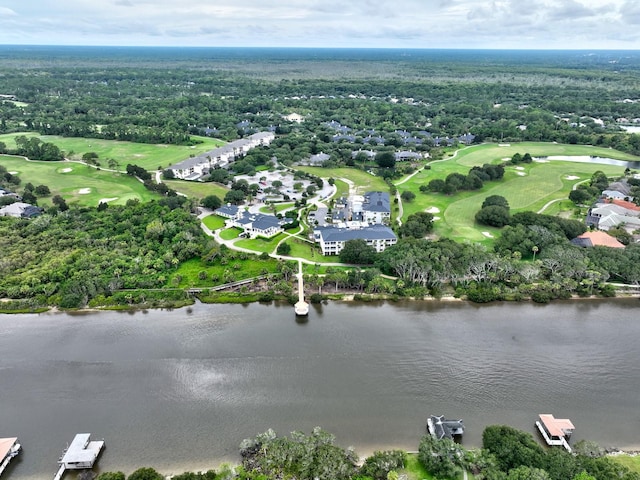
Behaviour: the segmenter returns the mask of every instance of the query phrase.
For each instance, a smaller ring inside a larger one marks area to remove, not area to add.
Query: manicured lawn
[[[374,176],[364,171],[352,168],[327,168],[319,167],[297,166],[296,169],[313,174],[322,178],[326,178],[333,177],[334,179],[345,178],[355,183],[359,193],[365,193],[368,191],[388,191],[389,187],[381,177]]]
[[[212,230],[216,230],[225,226],[226,219],[222,217],[215,215],[210,215],[202,219],[202,221],[208,228]]]
[[[218,183],[210,182],[202,182],[178,180],[163,180],[169,187],[189,197],[201,199],[210,195],[217,195],[222,201],[229,190],[230,189]]]
[[[288,202],[286,203],[282,203],[272,204],[275,209],[275,213],[279,213],[286,210],[290,209],[294,207],[294,203],[292,202]],[[271,214],[273,213],[272,206],[268,205],[269,206],[264,206],[259,209],[259,211],[265,214]]]
[[[270,239],[267,239],[260,237],[253,239],[246,239],[240,240],[234,243],[236,246],[252,250],[259,252],[263,252],[272,253],[281,239],[285,238],[285,234],[281,233]]]
[[[238,228],[229,228],[231,229],[224,230],[220,233],[220,237],[225,240],[231,240],[237,238],[243,230],[242,230]]]
[[[147,190],[138,180],[124,174],[104,171],[71,162],[37,162],[27,161],[19,157],[0,156],[0,164],[6,167],[9,172],[16,172],[24,184],[29,182],[36,186],[41,184],[49,186],[51,192],[51,196],[39,198],[37,203],[42,206],[51,204],[51,198],[55,195],[60,195],[70,204],[76,204],[90,206],[97,206],[101,199],[109,199],[109,203],[118,204],[125,204],[127,200],[136,199],[144,202],[161,197]],[[20,186],[17,191],[22,191]]]
[[[317,245],[297,239],[291,238],[285,241],[292,247],[289,256],[296,257],[300,257],[316,263],[331,263],[340,262],[339,256],[323,256],[320,251]]]
[[[614,456],[609,456],[610,459],[623,465],[630,469],[633,472],[640,473],[640,455],[631,456],[629,455],[618,455]]]
[[[181,146],[157,144],[144,144],[107,140],[39,135],[35,133],[0,134],[0,142],[4,142],[9,148],[15,148],[15,137],[22,135],[29,137],[37,136],[43,141],[55,144],[72,159],[81,160],[83,153],[94,152],[100,156],[98,160],[103,168],[107,168],[107,159],[112,158],[119,163],[118,169],[124,171],[127,164],[134,164],[151,171],[161,168],[166,168],[170,165],[181,161],[192,155],[196,155],[213,149],[226,143],[220,140],[207,137],[191,137],[202,142],[194,146]],[[73,152],[73,155],[69,156],[69,152]]]
[[[503,181],[487,182],[481,190],[470,192],[461,192],[451,196],[441,194],[421,193],[418,188],[436,178],[443,179],[452,172],[467,174],[471,166],[499,162],[517,152],[524,154],[528,152],[535,156],[560,155],[595,155],[638,160],[631,156],[608,149],[596,149],[592,147],[526,143],[510,147],[499,147],[495,145],[484,145],[462,150],[456,158],[431,164],[431,169],[422,171],[411,179],[398,187],[400,192],[410,190],[417,195],[412,203],[403,202],[405,220],[412,213],[438,208],[439,212],[433,214],[441,219],[435,221],[435,234],[459,240],[469,240],[484,243],[492,243],[482,232],[499,233],[491,229],[475,224],[474,216],[487,196],[494,195],[504,196],[510,204],[512,213],[529,210],[537,212],[549,202],[556,200],[563,200],[552,204],[544,213],[549,214],[559,214],[562,207],[567,207],[570,213],[574,208],[566,199],[572,188],[578,182],[589,179],[595,170],[601,170],[611,176],[623,174],[624,167],[560,161],[544,163],[536,162],[518,167],[507,166]]]

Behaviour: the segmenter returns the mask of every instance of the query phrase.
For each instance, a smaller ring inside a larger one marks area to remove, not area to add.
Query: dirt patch
[[[83,195],[92,193],[91,192],[91,188],[83,188],[78,191],[78,194]]]

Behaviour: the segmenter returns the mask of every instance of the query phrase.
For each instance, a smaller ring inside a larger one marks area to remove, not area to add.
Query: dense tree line
[[[347,161],[345,145],[331,141],[334,132],[323,123],[333,118],[352,129],[355,145],[362,145],[369,129],[385,137],[387,146],[402,147],[402,140],[395,132],[400,129],[415,133],[427,128],[434,137],[454,137],[467,132],[475,133],[478,141],[548,141],[599,145],[640,154],[640,136],[623,134],[616,126],[617,118],[638,118],[638,104],[622,100],[640,98],[640,87],[637,77],[638,65],[629,60],[625,71],[612,71],[612,64],[591,59],[571,59],[572,69],[550,55],[534,67],[517,59],[495,58],[485,66],[473,58],[392,59],[385,62],[349,58],[350,75],[340,78],[345,66],[330,59],[315,60],[299,59],[297,79],[283,73],[282,64],[257,57],[234,59],[233,68],[226,59],[185,60],[178,56],[159,59],[121,57],[119,65],[105,68],[110,59],[97,57],[81,59],[56,58],[56,68],[16,55],[3,71],[3,89],[25,105],[6,100],[0,102],[0,133],[27,130],[45,134],[125,140],[147,143],[194,144],[194,135],[210,134],[229,140],[272,126],[279,135],[294,138],[294,154],[329,152],[336,161]],[[281,116],[296,110],[306,116],[302,126],[283,120]],[[288,160],[286,143],[273,146],[279,159]],[[431,151],[436,144],[428,138],[414,149]],[[249,127],[238,127],[242,119],[250,121]]]
[[[494,425],[486,427],[483,433],[481,449],[468,450],[448,439],[437,440],[428,434],[420,438],[417,459],[430,475],[440,480],[454,480],[461,477],[464,470],[479,480],[639,480],[640,476],[621,464],[609,459],[597,444],[587,441],[577,442],[573,455],[560,448],[543,449],[531,434],[506,426]],[[354,450],[336,445],[334,436],[316,426],[311,433],[293,432],[288,436],[280,436],[270,430],[241,442],[240,449],[241,464],[232,469],[227,466],[201,473],[187,472],[171,477],[176,480],[259,480],[282,479],[315,480],[391,480],[399,478],[407,463],[407,454],[399,450],[377,451],[360,462]],[[146,467],[137,470],[127,477],[128,480],[163,480],[163,476],[152,468]],[[125,480],[125,475],[120,472],[103,472],[96,480]]]
[[[0,259],[0,296],[18,299],[30,299],[39,305],[56,305],[67,308],[83,306],[98,296],[109,296],[119,289],[156,288],[164,286],[170,273],[183,261],[200,255],[208,243],[191,212],[189,202],[180,196],[142,204],[132,201],[125,206],[111,205],[107,208],[74,208],[58,213],[48,213],[31,220],[0,217],[0,249],[3,253]]]

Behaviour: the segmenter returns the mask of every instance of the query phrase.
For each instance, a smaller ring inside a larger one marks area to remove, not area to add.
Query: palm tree
[[[538,247],[534,245],[532,248],[533,256],[533,261],[535,261],[535,257],[537,252],[539,251],[539,248]]]

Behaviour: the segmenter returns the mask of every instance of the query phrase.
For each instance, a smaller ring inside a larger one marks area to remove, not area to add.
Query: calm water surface
[[[640,444],[640,340],[639,300],[624,300],[567,302],[544,306],[529,304],[500,304],[480,307],[459,302],[380,304],[334,303],[312,310],[307,323],[296,323],[291,306],[196,305],[190,310],[134,312],[0,316],[0,437],[19,436],[25,451],[5,475],[13,479],[53,478],[61,451],[77,432],[90,432],[108,444],[99,461],[99,469],[131,471],[140,466],[151,466],[166,474],[217,466],[221,460],[237,462],[239,442],[271,427],[281,434],[321,426],[335,435],[342,446],[354,445],[361,454],[389,446],[416,450],[428,414],[443,414],[466,421],[465,445],[479,446],[483,427],[499,422],[532,432],[538,412],[570,417],[577,428],[573,439],[590,438],[605,446],[636,447]]]

